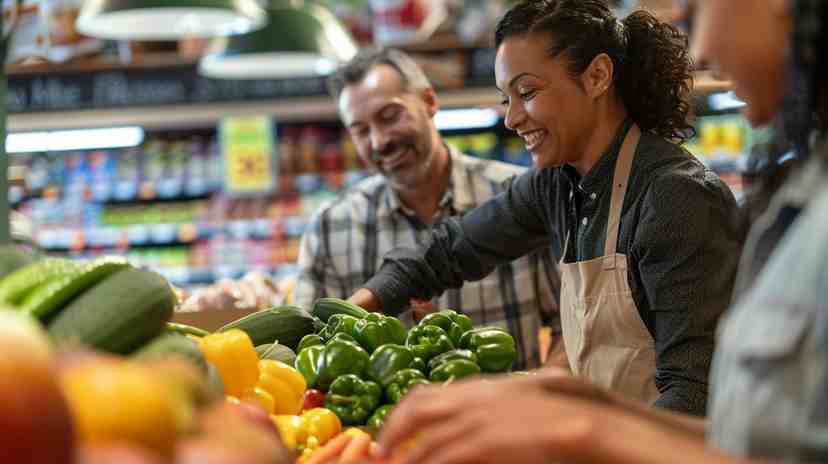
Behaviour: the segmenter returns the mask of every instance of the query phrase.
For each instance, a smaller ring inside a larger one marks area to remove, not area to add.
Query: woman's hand
[[[447,387],[428,387],[415,389],[395,408],[383,429],[380,444],[384,451],[391,453],[406,447],[401,445],[413,440],[412,448],[404,454],[406,463],[528,463],[581,458],[587,453],[596,431],[598,416],[589,402],[546,393],[532,376],[517,376],[509,379],[464,381]]]

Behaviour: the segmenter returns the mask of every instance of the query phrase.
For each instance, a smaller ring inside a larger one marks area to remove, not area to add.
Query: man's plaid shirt
[[[300,273],[294,296],[295,304],[309,309],[315,299],[326,296],[347,298],[363,285],[379,268],[386,253],[397,247],[416,247],[427,239],[430,227],[422,223],[400,200],[381,175],[377,174],[363,180],[339,196],[337,200],[316,212],[303,235],[298,262]],[[541,325],[551,326],[554,335],[561,333],[558,310],[559,278],[556,265],[548,248],[500,267],[480,281],[467,283],[460,289],[448,291],[432,301],[438,308],[459,310],[468,315],[476,325],[497,325],[505,328],[516,338],[518,357],[514,367],[521,370],[536,367],[540,364],[538,333]],[[525,169],[518,166],[469,157],[451,148],[451,174],[448,188],[441,202],[437,219],[466,212],[502,191],[505,183]],[[413,324],[409,308],[397,308],[388,314],[397,314],[408,325]]]

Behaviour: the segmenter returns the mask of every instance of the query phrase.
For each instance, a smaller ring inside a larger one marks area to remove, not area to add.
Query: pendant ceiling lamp
[[[199,66],[199,72],[207,77],[229,79],[263,79],[318,76],[330,73],[341,63],[353,57],[357,51],[357,46],[352,37],[333,14],[323,6],[299,0],[274,0],[267,3],[267,25],[263,28],[248,34],[215,39]]]
[[[82,34],[103,39],[152,41],[157,40],[176,40],[183,37],[203,37],[226,36],[246,33],[264,27],[266,20],[265,12],[257,0],[85,0],[75,27]]]

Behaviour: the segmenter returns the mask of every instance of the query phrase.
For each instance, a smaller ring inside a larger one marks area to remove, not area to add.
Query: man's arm
[[[368,292],[359,292],[351,300],[372,306],[372,298],[387,313],[393,314],[401,308],[406,307],[411,297],[428,300],[449,288],[458,288],[466,281],[474,281],[485,277],[498,265],[515,259],[549,244],[549,234],[545,224],[546,210],[555,206],[543,204],[541,192],[550,192],[553,174],[546,171],[529,171],[512,182],[508,189],[459,219],[451,218],[436,225],[428,242],[421,249],[396,249],[387,254],[380,270],[364,287]]]

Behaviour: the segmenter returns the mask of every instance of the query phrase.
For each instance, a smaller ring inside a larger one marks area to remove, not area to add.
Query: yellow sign
[[[269,117],[231,117],[223,119],[220,127],[221,141],[224,163],[225,192],[232,194],[246,194],[267,193],[273,191],[276,186],[275,148],[273,133],[273,125]]]

